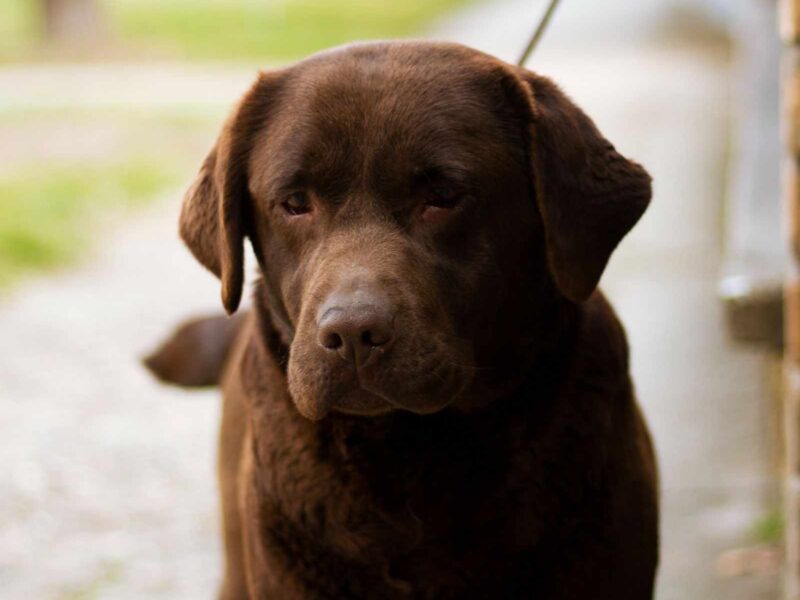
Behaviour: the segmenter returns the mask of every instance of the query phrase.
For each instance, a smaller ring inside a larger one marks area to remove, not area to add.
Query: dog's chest
[[[296,420],[288,412],[280,416],[269,437],[256,441],[258,518],[269,570],[282,572],[279,578],[291,577],[337,597],[370,597],[379,590],[382,597],[406,597],[411,582],[424,583],[431,589],[452,590],[468,585],[466,574],[494,569],[484,550],[490,544],[499,556],[530,544],[532,513],[517,489],[509,486],[510,468],[508,438],[482,426],[479,431],[454,415],[421,418],[412,415],[364,427],[352,422],[333,419],[323,426]],[[367,588],[344,593],[340,587],[351,585]],[[520,522],[525,524],[525,540],[517,534]]]

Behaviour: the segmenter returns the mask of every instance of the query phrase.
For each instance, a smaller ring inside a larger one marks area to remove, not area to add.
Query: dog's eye
[[[437,185],[430,188],[421,213],[422,218],[427,221],[437,222],[450,216],[453,210],[458,207],[464,196],[461,190],[455,187],[447,185]]]
[[[302,192],[295,192],[288,197],[282,204],[283,208],[288,215],[295,216],[309,213],[312,209],[312,203],[308,196]]]
[[[462,197],[461,191],[452,186],[446,185],[438,185],[431,188],[429,196],[426,202],[426,207],[430,207],[442,209],[451,209],[458,205]]]

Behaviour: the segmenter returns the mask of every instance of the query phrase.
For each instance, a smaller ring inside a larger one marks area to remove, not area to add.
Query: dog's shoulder
[[[517,441],[517,454],[523,457],[532,452],[535,457],[547,457],[545,463],[559,466],[553,483],[566,496],[576,493],[587,485],[604,481],[609,464],[609,457],[616,454],[620,438],[639,436],[639,413],[629,372],[628,345],[624,329],[613,309],[601,292],[595,291],[589,299],[577,307],[577,319],[572,343],[566,344],[553,371],[562,375],[555,375],[551,386],[525,393],[516,419]],[[527,473],[536,472],[529,467],[520,471],[526,479]],[[572,473],[581,473],[581,477],[573,480]],[[594,472],[594,477],[583,477],[588,472]],[[538,473],[533,479],[546,476]]]

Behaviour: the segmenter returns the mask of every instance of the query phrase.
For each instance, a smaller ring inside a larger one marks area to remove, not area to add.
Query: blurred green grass
[[[216,106],[206,107],[197,106],[195,111],[166,111],[150,108],[101,109],[76,106],[71,108],[23,110],[0,110],[0,189],[0,292],[29,273],[44,272],[73,263],[85,255],[107,225],[116,226],[136,209],[179,190],[180,186],[190,180],[212,142],[225,111]]]
[[[101,218],[110,212],[129,209],[139,206],[167,187],[177,185],[182,175],[179,170],[146,158],[134,157],[114,164],[104,165],[79,163],[54,166],[31,166],[0,176],[0,288],[7,286],[28,271],[49,269],[76,260],[86,251],[93,236],[89,233],[99,228]]]
[[[354,40],[409,36],[418,32],[426,23],[454,8],[466,4],[468,0],[130,0],[100,0],[108,20],[112,43],[121,43],[128,53],[184,59],[231,60],[295,59],[324,48]],[[39,3],[31,0],[1,0],[0,5],[0,57],[10,60],[29,54],[39,32]]]
[[[756,542],[764,544],[779,544],[783,538],[785,529],[783,513],[780,508],[773,508],[768,511],[759,518],[753,525],[751,529],[751,536]]]
[[[200,147],[205,150],[207,143],[197,143],[208,125],[208,114],[195,119],[188,115],[174,123],[167,123],[164,115],[149,114],[132,105],[117,121],[129,125],[134,115],[137,125],[128,129],[146,131],[146,143],[162,149],[160,161],[141,159],[143,143],[133,135],[118,141],[106,151],[108,156],[52,162],[46,155],[18,158],[6,139],[5,155],[14,157],[10,164],[0,165],[0,290],[29,272],[46,270],[75,261],[86,252],[105,214],[139,205],[187,179],[191,169],[184,160]],[[355,40],[410,36],[438,17],[471,0],[101,0],[109,31],[108,42],[89,55],[76,54],[81,60],[114,58],[280,62],[298,58],[327,47]],[[41,2],[30,0],[0,0],[0,62],[63,60],[71,55],[63,48],[46,46],[42,36]],[[81,116],[82,107],[13,112],[6,107],[0,113],[2,134],[29,138],[30,131],[19,125],[29,119],[42,121],[33,131],[37,145],[48,146],[48,119],[69,122],[84,118],[90,131],[99,117],[94,110]]]
[[[39,13],[36,3],[29,0],[0,0],[0,59],[5,61],[26,56],[30,54],[37,38],[37,21]]]
[[[420,26],[448,10],[464,4],[464,0],[252,0],[232,2],[221,0],[119,0],[108,4],[109,11],[123,38],[133,43],[145,43],[153,47],[161,47],[173,54],[188,58],[221,59],[269,58],[284,59],[296,58],[327,47],[358,39],[406,36],[416,32]]]

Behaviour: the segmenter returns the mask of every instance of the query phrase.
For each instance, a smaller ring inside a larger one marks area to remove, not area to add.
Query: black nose
[[[393,312],[384,299],[362,294],[352,296],[336,296],[329,299],[320,310],[318,322],[318,342],[326,349],[337,352],[343,359],[358,366],[365,364],[376,348],[385,349],[394,339],[393,322]]]

